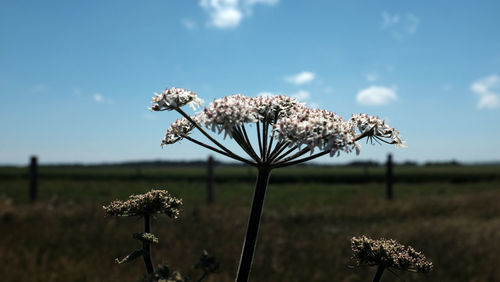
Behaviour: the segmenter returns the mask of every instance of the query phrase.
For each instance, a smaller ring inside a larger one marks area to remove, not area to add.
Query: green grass
[[[95,166],[87,167],[64,167],[42,166],[39,169],[39,178],[45,179],[98,180],[119,180],[136,181],[140,180],[161,181],[204,181],[206,177],[206,167],[181,167],[177,166],[167,167],[99,167]],[[385,166],[354,167],[346,166],[300,166],[279,169],[274,171],[272,178],[276,182],[318,182],[337,183],[374,182],[382,182],[385,178]],[[480,165],[476,166],[468,165],[466,166],[394,166],[394,179],[399,182],[448,181],[460,182],[475,181],[500,181],[500,165]],[[239,181],[254,182],[257,170],[242,166],[217,166],[215,170],[215,177],[218,182],[231,181]],[[28,169],[16,167],[0,167],[0,180],[15,179],[28,178]]]
[[[375,268],[351,268],[349,238],[355,235],[367,234],[376,238],[382,236],[392,238],[423,251],[435,264],[435,271],[426,275],[397,272],[406,281],[500,281],[500,270],[491,266],[500,264],[500,204],[500,181],[462,182],[438,181],[422,183],[402,182],[394,185],[395,200],[391,202],[384,199],[384,184],[375,182],[357,184],[314,182],[274,182],[272,175],[266,199],[251,281],[371,281]],[[21,178],[0,178],[0,271],[0,281],[136,281],[144,271],[141,260],[126,265],[116,265],[112,261],[137,247],[130,234],[141,229],[141,222],[131,218],[106,218],[101,208],[104,203],[155,188],[164,188],[184,200],[184,208],[180,219],[175,222],[164,217],[153,223],[153,232],[159,236],[161,242],[154,250],[155,263],[167,262],[176,269],[195,274],[191,267],[202,249],[207,248],[220,258],[222,265],[220,272],[209,280],[213,282],[233,281],[244,234],[254,183],[230,181],[215,183],[215,205],[205,205],[205,182],[148,178],[143,179],[97,178],[89,179],[49,178],[40,180],[39,201],[34,205],[28,204],[28,180]],[[304,169],[294,168],[282,173],[309,174],[329,173],[331,168]],[[222,173],[253,173],[243,168],[228,168]],[[108,168],[107,173],[135,173],[131,170]],[[473,173],[487,168],[470,167],[457,173]],[[389,273],[385,273],[382,281],[402,281]],[[183,168],[188,175],[203,175],[204,169],[188,171]],[[437,173],[450,173],[451,168],[436,168]],[[161,173],[165,169],[145,170],[140,173]],[[433,173],[425,167],[417,173]],[[353,174],[360,173],[355,168],[349,168]],[[177,173],[182,174],[182,169],[174,169]],[[497,173],[491,167],[489,173]]]

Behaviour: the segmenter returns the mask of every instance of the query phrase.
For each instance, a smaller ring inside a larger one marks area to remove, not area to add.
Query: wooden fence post
[[[387,162],[386,167],[386,196],[388,200],[392,200],[393,198],[393,168],[392,155],[390,154],[388,154]]]
[[[38,173],[37,162],[37,158],[36,156],[32,156],[31,158],[29,171],[30,187],[29,194],[31,203],[33,203],[36,201],[38,193]]]
[[[211,156],[209,156],[207,164],[207,203],[210,204],[214,202],[214,176],[214,158]]]

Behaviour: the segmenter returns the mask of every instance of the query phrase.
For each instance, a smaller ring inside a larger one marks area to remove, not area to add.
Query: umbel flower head
[[[160,93],[156,93],[152,100],[153,104],[150,110],[153,111],[162,111],[166,110],[170,111],[183,106],[187,104],[194,109],[196,109],[196,106],[200,106],[204,101],[197,97],[196,93],[191,91],[179,88],[174,88],[168,89],[168,88]]]
[[[433,263],[427,260],[423,253],[416,251],[410,246],[405,246],[391,239],[384,239],[374,240],[364,236],[358,237],[353,237],[351,240],[351,246],[353,253],[353,259],[355,259],[358,265],[379,266],[385,268],[391,268],[415,272],[429,272],[433,270]]]
[[[102,207],[108,215],[117,216],[138,216],[159,214],[163,213],[172,218],[176,218],[179,214],[182,203],[182,200],[179,199],[172,196],[165,190],[153,190],[144,194],[136,195],[131,195],[127,201],[116,200],[105,206]]]
[[[313,154],[315,150],[335,156],[342,152],[348,153],[354,151],[359,155],[360,145],[356,142],[363,138],[379,141],[398,146],[405,146],[397,130],[391,127],[379,118],[365,114],[353,114],[348,121],[330,111],[310,108],[297,100],[283,95],[268,97],[250,97],[238,94],[216,99],[212,102],[199,113],[193,116],[188,116],[179,107],[187,103],[193,103],[200,105],[201,101],[194,92],[177,88],[172,88],[164,91],[153,98],[152,111],[177,109],[185,118],[175,121],[167,131],[165,137],[162,141],[162,145],[172,144],[186,138],[194,142],[188,135],[195,127],[201,130],[204,127],[218,134],[222,134],[236,140],[245,151],[257,164],[267,158],[263,154],[268,153],[267,161],[270,165],[274,159],[279,159],[279,154],[271,155],[271,143],[266,144],[266,140],[277,141],[275,153],[284,148],[294,148],[299,149],[305,147],[308,153]],[[262,138],[259,134],[260,157],[254,152],[244,128],[244,124],[258,124],[263,125]],[[228,149],[217,143],[219,147],[228,156],[237,159]]]

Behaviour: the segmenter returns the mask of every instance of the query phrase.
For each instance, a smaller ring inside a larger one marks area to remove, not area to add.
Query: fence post
[[[392,155],[390,154],[388,154],[387,162],[386,167],[386,196],[388,200],[392,200],[393,198],[393,168]]]
[[[214,202],[214,194],[213,196],[214,190],[214,158],[211,156],[209,156],[207,164],[207,203],[210,204]]]
[[[32,156],[31,158],[29,171],[30,187],[29,194],[31,203],[33,203],[36,201],[38,193],[38,173],[37,162],[37,158],[36,156]]]

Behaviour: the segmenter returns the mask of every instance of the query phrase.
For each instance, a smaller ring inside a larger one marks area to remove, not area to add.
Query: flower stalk
[[[382,275],[384,271],[384,267],[383,266],[379,266],[377,269],[376,273],[374,277],[373,282],[380,282],[381,280]]]
[[[143,257],[146,269],[149,275],[150,274],[154,272],[154,267],[152,262],[151,249],[151,243],[144,239],[143,244],[143,248],[144,252]],[[144,232],[147,233],[151,233],[151,217],[149,214],[145,214],[147,215],[144,215]]]
[[[244,241],[236,280],[238,282],[247,281],[249,276],[255,248],[263,205],[267,187],[270,176],[271,170],[267,168],[259,168],[253,198],[251,209]]]

